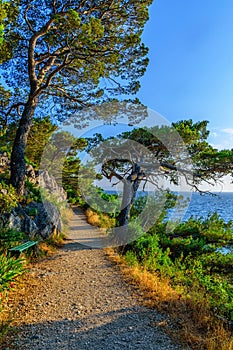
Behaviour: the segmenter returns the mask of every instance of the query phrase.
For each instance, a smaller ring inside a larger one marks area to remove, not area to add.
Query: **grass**
[[[169,317],[169,321],[165,324],[166,330],[173,339],[177,340],[177,336],[180,342],[196,350],[233,350],[233,337],[231,331],[226,326],[223,321],[213,316],[208,306],[208,302],[207,298],[201,300],[189,298],[185,295],[173,288],[168,278],[162,278],[155,273],[148,272],[145,268],[136,263],[132,266],[128,265],[125,257],[119,255],[112,248],[107,248],[106,252],[111,261],[119,265],[124,277],[126,281],[134,285],[138,290],[144,305],[151,308],[157,308],[159,312],[166,313]]]
[[[87,222],[91,225],[96,227],[107,228],[107,229],[115,226],[115,219],[110,217],[106,214],[102,213],[98,213],[89,208],[88,208],[85,213],[87,220]]]

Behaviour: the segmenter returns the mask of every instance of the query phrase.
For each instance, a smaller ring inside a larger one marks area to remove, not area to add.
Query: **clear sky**
[[[141,88],[138,96],[143,103],[161,114],[171,122],[191,118],[196,121],[205,119],[209,121],[209,128],[211,132],[209,140],[215,148],[233,148],[233,0],[154,0],[150,10],[150,19],[145,28],[143,40],[150,50],[149,54],[150,62],[146,73],[141,80]]]

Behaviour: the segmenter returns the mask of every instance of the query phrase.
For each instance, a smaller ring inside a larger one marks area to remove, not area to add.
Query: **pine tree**
[[[12,92],[11,99],[8,110],[3,112],[8,118],[19,118],[19,124],[14,142],[11,158],[11,182],[21,195],[24,190],[25,166],[24,154],[33,118],[38,115],[43,116],[44,110],[47,115],[53,113],[53,117],[61,120],[73,115],[78,115],[78,111],[84,107],[99,103],[117,95],[134,94],[139,88],[138,79],[144,74],[148,61],[146,56],[148,51],[141,41],[142,31],[145,23],[148,19],[148,7],[152,1],[148,0],[106,0],[102,1],[46,0],[38,1],[18,0],[18,14],[16,22],[8,21],[4,28],[6,42],[18,42],[13,51],[13,57],[8,61],[3,63],[1,68],[5,80]],[[7,3],[16,3],[12,0]]]

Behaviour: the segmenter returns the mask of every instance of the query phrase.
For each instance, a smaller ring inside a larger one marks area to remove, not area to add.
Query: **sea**
[[[183,212],[177,214],[178,210],[175,209],[175,214],[171,211],[168,216],[168,220],[171,219],[178,219],[179,222],[183,222],[187,221],[190,217],[206,219],[212,214],[216,213],[227,223],[231,220],[233,223],[233,192],[218,192],[211,194],[189,193],[183,193],[183,197],[187,199],[187,204],[184,208]],[[220,253],[225,254],[233,253],[233,246],[225,246],[217,249]],[[145,192],[138,191],[138,196],[145,195]],[[117,193],[112,191],[108,191],[108,193]]]
[[[183,220],[186,220],[192,216],[206,218],[210,215],[216,212],[222,219],[226,222],[233,220],[233,192],[220,192],[212,194],[214,195],[206,194],[192,193],[190,197],[190,201],[185,215]]]
[[[233,221],[233,192],[217,192],[210,194],[202,194],[195,192],[191,193],[184,193],[182,194],[185,199],[187,199],[187,204],[184,209],[182,215],[182,221],[187,221],[191,217],[207,219],[209,215],[216,213],[226,222]],[[146,195],[146,193],[138,190],[137,196]],[[106,191],[110,194],[116,194],[116,191]]]

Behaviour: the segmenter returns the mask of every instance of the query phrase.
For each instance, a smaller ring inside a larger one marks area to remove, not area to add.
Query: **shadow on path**
[[[17,339],[17,349],[52,350],[119,350],[125,349],[134,350],[177,350],[182,348],[173,344],[168,337],[161,329],[159,325],[161,318],[158,314],[150,310],[138,312],[133,308],[128,308],[106,313],[97,313],[90,317],[74,320],[66,319],[59,321],[51,321],[43,323],[25,325],[21,327],[21,337]],[[27,337],[25,340],[22,335],[26,331]]]

